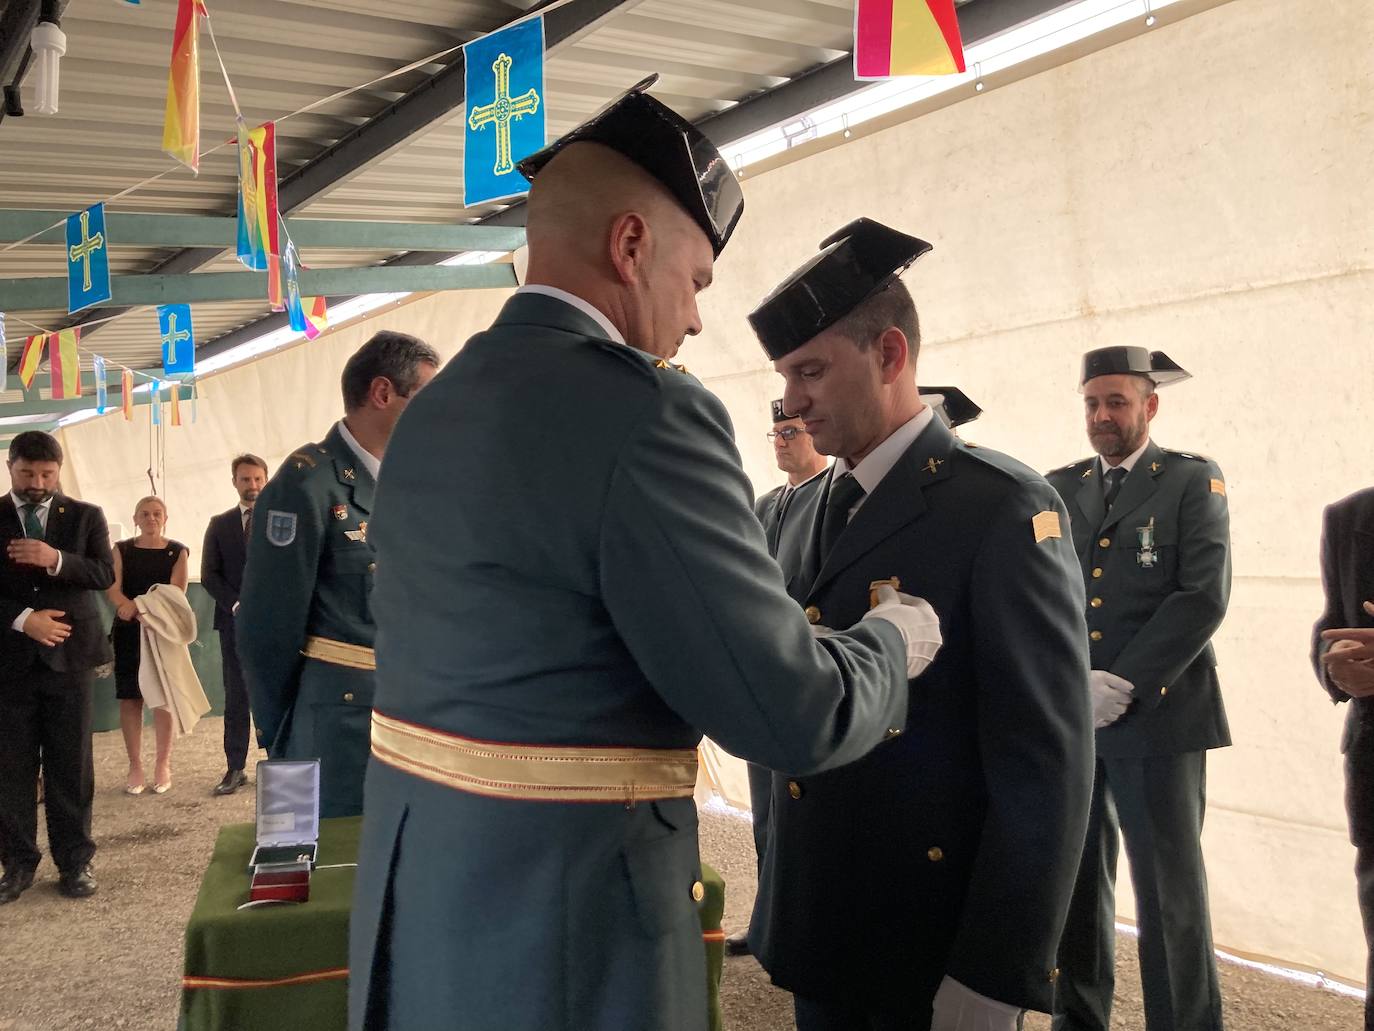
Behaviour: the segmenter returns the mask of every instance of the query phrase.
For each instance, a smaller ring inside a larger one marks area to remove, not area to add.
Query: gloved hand
[[[1132,701],[1133,685],[1128,681],[1107,671],[1093,670],[1090,673],[1090,689],[1093,709],[1094,727],[1098,729],[1111,725],[1123,715]]]
[[[934,998],[931,1031],[1016,1031],[1021,1009],[984,996],[968,988],[947,974],[943,979]]]
[[[878,604],[862,616],[863,620],[883,619],[893,624],[902,634],[907,650],[907,675],[909,679],[916,677],[927,668],[937,653],[942,643],[938,617],[930,604],[923,599],[900,593],[888,584],[877,589]]]

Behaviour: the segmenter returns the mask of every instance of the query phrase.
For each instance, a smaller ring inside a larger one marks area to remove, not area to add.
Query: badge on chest
[[[1155,546],[1155,518],[1151,516],[1147,525],[1136,529],[1140,546],[1135,559],[1142,568],[1152,568],[1156,565],[1157,557]]]

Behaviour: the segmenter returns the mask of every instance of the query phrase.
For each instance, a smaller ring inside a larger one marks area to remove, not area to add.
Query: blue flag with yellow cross
[[[529,183],[514,164],[544,147],[546,127],[544,96],[544,28],[542,16],[525,20],[469,42],[464,48],[465,80],[464,199],[465,206],[521,195],[529,190]]]
[[[110,300],[112,295],[108,249],[109,243],[105,227],[104,203],[98,203],[87,209],[69,216],[66,221],[66,253],[68,268],[68,313],[73,313]]]

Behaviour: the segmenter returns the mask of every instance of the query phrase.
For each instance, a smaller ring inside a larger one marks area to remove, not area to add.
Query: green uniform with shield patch
[[[321,816],[325,818],[360,814],[368,747],[368,723],[373,697],[375,661],[372,652],[375,629],[369,605],[376,557],[367,532],[376,480],[336,424],[322,443],[305,445],[290,455],[264,489],[255,508],[238,615],[238,648],[260,743],[273,759],[321,758]]]

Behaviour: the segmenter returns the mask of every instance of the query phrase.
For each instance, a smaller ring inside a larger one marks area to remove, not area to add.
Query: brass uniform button
[[[1048,977],[1048,981],[1051,983],[1056,983],[1060,975],[1060,969],[1056,967],[1049,972]]]
[[[900,735],[902,732],[900,728],[892,727],[887,730],[886,735],[889,738],[893,738]]]
[[[1103,633],[1099,630],[1094,630],[1089,634],[1091,641],[1101,641],[1103,638]]]
[[[1101,578],[1103,574],[1102,568],[1098,567],[1093,569],[1091,574],[1093,578]]]
[[[939,846],[935,846],[928,849],[927,856],[930,862],[937,863],[942,861],[945,855]]]
[[[371,562],[367,567],[369,573],[375,573],[376,567],[376,562]]]
[[[1099,597],[1095,597],[1091,599],[1090,604],[1092,608],[1100,608],[1103,604],[1103,599]]]
[[[798,800],[802,797],[803,793],[801,785],[797,781],[793,780],[787,784],[789,794],[794,800]]]
[[[1111,541],[1109,537],[1103,537],[1098,541],[1098,546],[1104,549],[1110,547]]]
[[[694,902],[701,903],[705,897],[705,889],[703,883],[698,880],[693,883],[691,889],[691,896]]]
[[[808,606],[805,610],[805,615],[810,624],[816,625],[821,622],[821,614],[819,609],[815,606]]]
[[[343,696],[343,701],[351,703],[354,699],[354,694],[351,692],[346,692]]]
[[[1167,694],[1167,687],[1163,687],[1160,692],[1161,696],[1166,696]]]

